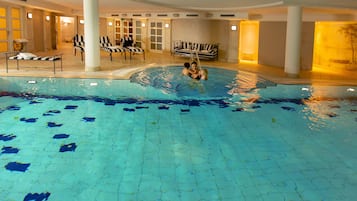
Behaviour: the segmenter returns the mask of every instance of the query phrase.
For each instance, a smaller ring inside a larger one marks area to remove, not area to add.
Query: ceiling
[[[233,11],[250,9],[263,8],[275,6],[290,5],[303,5],[315,7],[316,6],[321,7],[334,8],[338,7],[343,8],[348,8],[357,9],[357,0],[98,0],[101,13],[102,12],[141,12],[156,11],[160,12],[179,11],[191,10],[200,11],[223,11],[221,10]],[[42,0],[45,2],[47,1],[69,7],[76,10],[82,10],[83,4],[83,0]]]
[[[286,7],[290,5],[299,5],[303,7],[305,12],[344,14],[351,15],[356,15],[357,11],[357,0],[98,0],[100,15],[108,17],[114,14],[131,13],[157,13],[180,12],[193,12],[206,13],[229,12],[244,12],[250,14],[279,13],[286,12]],[[15,3],[27,6],[51,11],[68,15],[81,15],[83,11],[83,0],[0,0],[0,2],[6,2]]]

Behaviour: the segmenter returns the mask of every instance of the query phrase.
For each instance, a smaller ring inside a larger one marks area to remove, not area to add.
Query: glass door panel
[[[150,49],[154,51],[160,51],[160,53],[163,49],[163,22],[157,21],[152,21],[154,22],[150,22]]]
[[[18,8],[11,8],[11,25],[12,25],[10,34],[12,34],[11,37],[12,40],[21,39],[21,26],[20,9]],[[14,41],[14,50],[22,51],[24,49],[24,45],[26,44],[17,42]]]
[[[8,50],[8,40],[7,29],[6,8],[2,7],[0,7],[0,52],[7,52]]]

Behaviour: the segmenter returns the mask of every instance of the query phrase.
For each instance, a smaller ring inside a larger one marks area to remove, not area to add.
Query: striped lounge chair
[[[81,55],[81,60],[83,63],[83,55],[85,48],[84,50],[84,46],[85,44],[83,35],[76,34],[73,38],[73,43],[74,53],[75,57],[78,50],[79,51]]]
[[[6,71],[8,74],[8,64],[9,60],[16,60],[17,71],[18,69],[19,71],[19,62],[20,60],[27,61],[48,61],[53,62],[53,69],[54,75],[56,72],[56,63],[57,61],[61,63],[60,64],[61,71],[63,71],[62,62],[62,54],[50,56],[37,56],[33,54],[29,53],[15,52],[7,52],[5,53],[6,61]]]
[[[130,53],[130,60],[132,56],[132,55],[137,54],[142,54],[145,61],[145,53],[144,49],[140,48],[141,47],[136,47],[134,41],[130,38],[132,37],[128,37],[127,39],[126,37],[126,41],[124,37],[123,39],[122,37],[121,42],[126,50],[126,51]]]
[[[130,54],[130,58],[131,60],[132,54],[134,55],[135,54],[142,54],[143,56],[144,61],[145,59],[145,53],[144,49],[143,49],[139,47],[129,46],[130,47],[126,47],[126,49]]]
[[[127,49],[125,49],[120,46],[113,46],[111,42],[110,41],[108,36],[101,36],[100,39],[100,45],[101,49],[109,53],[111,62],[112,60],[112,53],[117,53],[115,52],[124,53],[125,61],[126,59],[126,53],[125,55],[126,50]]]
[[[197,54],[200,59],[213,60],[218,60],[218,48],[219,50],[218,44],[214,43],[201,43],[185,41],[174,41],[174,44],[173,55],[188,57],[193,57],[191,56],[197,53]]]

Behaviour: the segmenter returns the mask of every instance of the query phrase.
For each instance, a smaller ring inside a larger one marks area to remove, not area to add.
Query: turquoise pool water
[[[357,93],[352,86],[277,85],[250,73],[208,68],[210,80],[197,82],[179,75],[181,67],[162,67],[137,73],[129,80],[29,78],[1,77],[0,82],[0,200],[11,201],[28,200],[125,201],[135,200],[152,201],[272,201],[280,200],[293,201],[347,201],[354,200],[357,195],[357,157],[355,153],[357,146]]]

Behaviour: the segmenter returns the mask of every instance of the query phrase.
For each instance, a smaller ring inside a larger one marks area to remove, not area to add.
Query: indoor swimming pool
[[[302,85],[283,85],[274,83],[247,72],[207,67],[209,74],[208,80],[197,81],[181,75],[181,67],[170,66],[143,70],[133,74],[129,80],[41,78],[27,77],[0,77],[0,200],[11,201],[180,201],[352,201],[357,195],[357,157],[355,153],[357,146],[357,87],[350,86]]]

